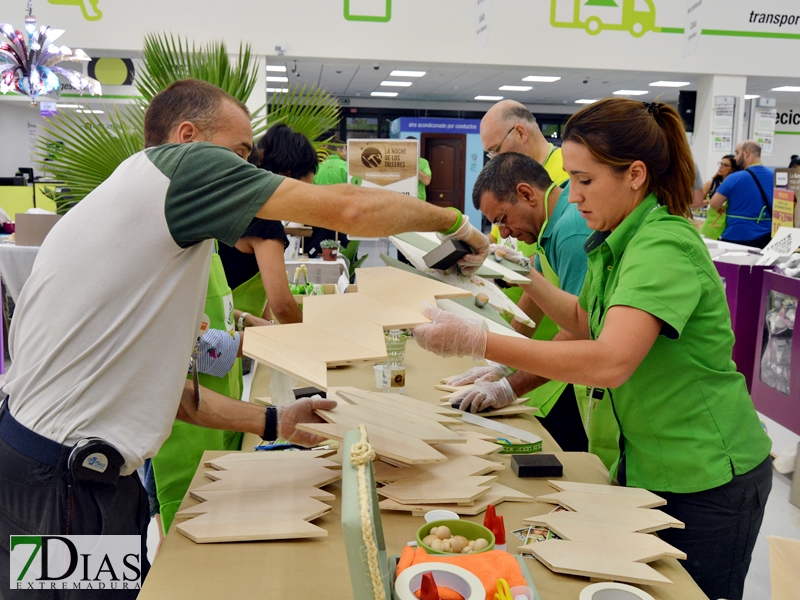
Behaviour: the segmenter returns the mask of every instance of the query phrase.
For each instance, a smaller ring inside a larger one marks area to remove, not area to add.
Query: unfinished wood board
[[[474,384],[469,384],[457,386],[447,384],[441,383],[434,386],[434,389],[446,392],[451,394],[466,391],[472,388]]]
[[[683,560],[687,558],[686,554],[653,534],[620,532],[599,528],[580,528],[579,535],[568,540],[574,542],[581,542],[624,552],[634,549],[635,555],[639,557],[635,562],[650,562],[664,558],[674,558]],[[529,548],[535,544],[518,547],[518,552],[522,553],[529,552]]]
[[[378,494],[404,504],[455,503],[460,504],[473,502],[480,496],[488,492],[490,488],[487,484],[496,480],[497,476],[460,477],[432,479],[422,476],[417,478],[402,479],[377,489]]]
[[[459,455],[486,456],[502,451],[502,446],[488,441],[482,435],[471,431],[458,431],[459,435],[466,440],[466,444],[436,444],[436,448],[442,452],[446,457],[451,458]]]
[[[342,294],[315,296],[310,296],[304,301],[303,316],[303,322],[328,329],[328,323],[335,320],[346,321],[349,315],[356,316],[360,319],[379,325],[384,329],[404,329],[411,328],[424,323],[431,323],[430,319],[422,314],[418,309],[410,310],[394,303],[391,298],[383,299],[358,292]]]
[[[477,476],[496,472],[505,469],[505,464],[469,455],[461,455],[453,458],[444,463],[425,465],[416,465],[412,467],[395,467],[381,461],[375,461],[373,465],[375,480],[384,483],[423,476],[433,479],[442,478]]]
[[[270,451],[244,451],[232,452],[206,462],[207,467],[212,462],[223,464],[237,462],[252,462],[256,463],[263,462],[267,463],[276,460],[306,460],[310,458],[322,458],[336,454],[336,450],[310,450]]]
[[[631,561],[607,550],[603,552],[603,546],[578,542],[551,539],[528,546],[528,551],[554,572],[582,576],[595,579],[610,580],[647,585],[659,585],[672,584],[670,580],[648,565]]]
[[[175,529],[196,543],[207,543],[304,538],[327,537],[327,531],[302,519],[283,517],[270,512],[225,512],[205,514],[178,524]]]
[[[349,404],[368,407],[374,410],[382,412],[395,418],[401,418],[414,423],[427,424],[433,422],[443,425],[458,425],[463,422],[459,419],[431,412],[417,412],[408,409],[404,406],[399,404],[390,404],[381,400],[377,401],[374,399],[354,396],[344,391],[338,389],[334,394]],[[331,388],[327,391],[331,395]]]
[[[639,498],[641,502],[652,503],[661,501],[662,505],[666,504],[661,497],[647,490],[640,488],[611,485],[582,483],[563,480],[548,480],[548,483],[557,490],[562,491],[583,492],[581,493],[617,496],[634,497]]]
[[[800,541],[773,536],[766,536],[769,544],[771,594],[772,600],[795,600],[800,597],[800,571],[798,567],[800,563]]]
[[[356,277],[359,282],[359,293],[364,293],[366,289],[362,288],[360,277],[365,274],[367,282],[367,291],[376,283],[375,278],[387,279],[393,287],[389,288],[390,292],[389,298],[401,289],[414,288],[438,299],[465,297],[473,296],[471,292],[433,279],[391,267],[374,267],[376,268],[356,269]]]
[[[683,522],[660,510],[637,508],[632,508],[623,506],[605,505],[600,505],[591,503],[573,502],[574,512],[599,519],[616,519],[620,521],[624,521],[630,519],[645,518],[662,522],[667,527],[683,529],[685,526]]]
[[[552,504],[558,504],[572,510],[577,510],[576,505],[584,505],[588,503],[605,506],[615,506],[633,508],[652,508],[665,505],[667,502],[661,497],[654,495],[655,499],[648,501],[637,495],[615,495],[593,494],[569,491],[571,492],[558,492],[537,497],[537,501]]]
[[[604,515],[589,515],[581,512],[562,511],[548,513],[524,519],[525,523],[545,526],[556,532],[564,532],[566,537],[570,539],[570,532],[582,527],[611,529],[628,532],[650,533],[667,528],[671,526],[662,519],[635,514],[622,518],[618,516]]]
[[[341,464],[327,459],[319,458],[315,459],[310,458],[302,460],[281,460],[259,461],[221,461],[214,460],[210,461],[205,465],[221,471],[239,471],[246,470],[251,472],[257,476],[266,475],[271,471],[285,469],[298,469],[322,467],[337,469],[341,469]]]
[[[453,431],[433,421],[427,424],[417,423],[400,418],[395,418],[383,412],[374,410],[364,406],[342,404],[331,410],[319,410],[315,412],[327,422],[338,423],[355,429],[361,424],[368,425],[369,429],[378,433],[385,433],[385,431],[393,431],[407,436],[414,437],[428,443],[437,443],[441,442],[454,443],[465,443],[466,440]]]
[[[304,520],[312,520],[328,512],[333,508],[330,504],[305,496],[294,494],[287,495],[273,494],[251,494],[246,493],[236,496],[232,496],[227,498],[210,500],[182,510],[176,513],[175,517],[181,519],[194,517],[201,514],[228,512],[271,512],[286,518],[300,518]]]
[[[500,408],[485,410],[475,413],[478,416],[486,418],[494,418],[527,414],[538,412],[538,408],[524,404],[529,400],[526,398],[519,398],[516,402],[510,405]],[[458,394],[454,393],[443,397],[443,400],[448,399],[441,405],[448,406],[452,406],[449,401]]]
[[[495,505],[505,501],[528,502],[534,502],[534,498],[528,495],[503,485],[493,482],[489,491],[475,500],[471,506],[447,503],[439,504],[402,504],[388,498],[380,502],[380,509],[411,512],[413,516],[423,516],[427,511],[438,509],[449,510],[463,516],[475,516],[485,511],[490,504]]]
[[[341,478],[341,472],[320,467],[297,470],[279,470],[266,474],[262,471],[255,473],[248,471],[206,471],[205,475],[213,482],[194,488],[198,491],[211,491],[231,489],[241,490],[246,489],[271,488],[284,487],[287,496],[293,487],[306,488],[310,486],[319,487],[329,484]]]
[[[416,464],[446,462],[447,457],[431,446],[420,440],[394,432],[377,432],[374,427],[368,427],[370,443],[377,454],[405,464]],[[322,436],[326,439],[334,439],[342,441],[346,432],[352,428],[333,423],[302,423],[297,425],[297,429]],[[463,444],[448,444],[452,447],[458,447]]]
[[[259,328],[250,328],[243,343],[243,354],[268,366],[289,374],[309,384],[326,390],[327,384],[327,364],[323,361],[311,357],[300,350],[272,342],[268,339],[253,332]]]
[[[369,392],[355,388],[341,387],[337,389],[337,396],[341,391],[349,396],[355,403],[359,403],[357,399],[361,399],[370,400],[394,408],[424,414],[433,413],[459,419],[462,415],[461,411],[420,400],[415,399],[401,394],[393,394],[377,392]]]
[[[286,493],[283,489],[277,488],[259,488],[255,489],[244,489],[222,490],[215,491],[194,489],[190,490],[190,495],[195,499],[202,502],[206,501],[240,499],[252,496],[256,498],[267,496],[286,497]],[[303,487],[293,486],[291,491],[294,495],[307,497],[326,502],[331,502],[336,498],[333,493],[311,486]]]

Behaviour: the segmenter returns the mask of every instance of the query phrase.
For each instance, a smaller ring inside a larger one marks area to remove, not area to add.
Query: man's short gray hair
[[[511,197],[512,204],[516,203],[515,190],[520,183],[526,183],[535,189],[546,191],[552,183],[550,176],[540,164],[531,158],[521,153],[511,152],[497,155],[484,166],[477,179],[473,189],[473,203],[476,209],[480,210],[481,199],[485,193],[492,193],[499,201]]]

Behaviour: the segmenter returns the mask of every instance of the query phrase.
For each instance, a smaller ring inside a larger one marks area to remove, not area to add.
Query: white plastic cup
[[[378,390],[383,391],[383,381],[384,365],[380,364],[373,367],[375,380],[375,386]]]

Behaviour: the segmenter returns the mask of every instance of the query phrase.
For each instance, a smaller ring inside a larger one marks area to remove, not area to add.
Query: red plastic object
[[[492,531],[495,537],[495,544],[497,545],[506,544],[506,537],[504,524],[504,520],[503,516],[497,516],[494,521]]]
[[[496,518],[496,510],[494,505],[490,504],[486,510],[483,526],[493,532],[493,525]]]
[[[7,223],[3,223],[3,229],[5,233],[10,234],[15,232],[15,223],[13,222],[5,222]]]
[[[432,572],[427,572],[422,575],[422,578],[420,592],[420,600],[441,600],[438,591]]]

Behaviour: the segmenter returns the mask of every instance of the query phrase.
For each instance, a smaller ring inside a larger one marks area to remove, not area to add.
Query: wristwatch
[[[250,313],[244,312],[242,312],[237,322],[236,330],[240,332],[244,330],[244,321],[246,317],[250,315]]]
[[[265,425],[264,432],[262,436],[262,440],[273,441],[278,438],[278,409],[273,406],[265,406]]]

